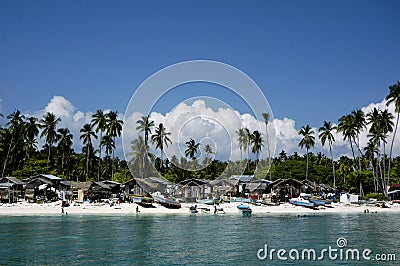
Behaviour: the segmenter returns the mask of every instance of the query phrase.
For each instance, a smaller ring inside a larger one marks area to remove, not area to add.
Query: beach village
[[[388,87],[389,93],[385,99],[388,108],[393,108],[397,118],[385,107],[367,112],[357,109],[339,118],[337,125],[326,120],[318,131],[307,125],[298,130],[298,147],[306,151],[302,157],[296,151],[290,156],[283,150],[274,158],[271,139],[275,133],[270,112],[262,113],[263,121],[257,121],[258,126],[256,130],[246,127],[231,129],[233,135],[227,141],[235,146],[239,160],[221,159],[216,158],[219,143],[207,143],[189,136],[177,141],[162,122],[156,124],[150,114],[139,117],[128,123],[119,119],[118,111],[103,112],[100,108],[92,117],[92,121],[81,128],[82,154],[73,150],[73,136],[68,128],[56,128],[61,119],[50,112],[45,113],[39,123],[37,117],[27,117],[17,110],[6,117],[8,121],[0,131],[0,157],[3,167],[0,182],[0,214],[52,213],[56,214],[91,213],[165,213],[218,214],[236,213],[250,216],[257,213],[318,212],[362,212],[397,211],[400,198],[400,156],[395,157],[394,145],[400,114],[400,81]],[[116,138],[121,136],[123,125],[136,134],[137,138],[126,142],[126,161],[115,158]],[[335,160],[332,150],[336,135],[349,142],[353,158],[344,155]],[[329,150],[330,158],[320,152],[315,154],[310,151],[316,144],[316,138]],[[180,155],[165,156],[166,149],[174,144],[179,146]],[[359,143],[360,134],[367,134],[368,142],[364,148]],[[45,142],[42,149],[38,149],[39,133]],[[99,139],[97,150],[93,144],[94,139]],[[205,121],[200,119],[198,127]],[[212,137],[207,133],[205,139]]]
[[[11,177],[0,178],[0,214],[10,215],[49,214],[61,215],[82,214],[193,214],[236,214],[247,216],[259,213],[291,213],[300,214],[304,213],[343,212],[363,212],[400,211],[399,198],[400,193],[390,193],[390,201],[379,201],[375,199],[361,200],[358,195],[346,193],[336,193],[332,187],[305,180],[301,181],[294,179],[280,179],[273,181],[262,179],[257,179],[252,175],[234,175],[226,179],[219,179],[211,181],[203,179],[190,179],[174,184],[160,177],[134,178],[124,183],[120,183],[113,181],[89,182],[81,182],[67,181],[51,174],[41,174],[22,180]]]

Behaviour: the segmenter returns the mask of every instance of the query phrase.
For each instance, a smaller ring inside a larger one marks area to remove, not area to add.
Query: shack
[[[16,202],[18,198],[22,198],[23,196],[23,192],[24,190],[22,181],[14,177],[3,177],[5,178],[0,178],[0,202],[6,202],[10,203],[12,202]]]
[[[108,185],[102,182],[93,182],[90,186],[90,187],[88,191],[88,199],[91,201],[98,201],[104,199],[110,199],[112,195],[112,188]]]
[[[49,201],[54,201],[58,200],[57,189],[59,186],[59,180],[56,180],[56,182],[51,181],[51,179],[43,177],[41,174],[32,178],[26,183],[25,190],[25,200],[41,203]]]
[[[301,181],[294,179],[290,178],[288,179],[279,179],[269,184],[269,187],[272,193],[274,193],[277,199],[282,202],[287,202],[290,198],[297,197],[305,190],[303,183]]]
[[[173,193],[172,183],[164,179],[156,177],[150,177],[146,178],[134,178],[124,183],[124,191],[127,195],[138,196],[150,196],[157,191],[165,195],[169,195]]]
[[[208,181],[200,179],[196,179],[192,178],[194,179],[190,179],[182,181],[177,184],[177,191],[176,196],[185,200],[185,202],[191,203],[194,202],[199,199],[204,199],[212,197],[212,187]]]

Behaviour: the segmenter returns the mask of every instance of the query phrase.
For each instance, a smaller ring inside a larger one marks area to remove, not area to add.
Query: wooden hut
[[[196,202],[197,199],[204,199],[212,197],[212,187],[209,182],[210,181],[198,179],[189,179],[179,182],[177,185],[177,191],[176,196],[185,200],[185,202]]]
[[[253,180],[254,180],[254,175],[233,175],[228,179],[232,180],[235,185],[232,191],[235,192],[232,196],[239,197],[243,197],[250,193],[250,192],[247,188],[248,184]]]
[[[59,180],[57,179],[55,183],[51,179],[43,177],[41,174],[32,178],[26,183],[25,188],[25,199],[29,201],[40,202],[53,201],[58,200],[57,190],[59,187]]]
[[[279,179],[269,184],[271,191],[275,193],[278,200],[282,202],[286,202],[287,201],[291,198],[299,196],[301,192],[305,192],[304,190],[304,186],[302,182],[298,180],[289,178],[290,179]]]
[[[134,178],[124,183],[124,193],[133,196],[150,196],[157,191],[165,195],[172,194],[173,190],[172,189],[172,183],[164,179],[156,177],[150,177],[146,178]]]
[[[112,195],[112,188],[108,185],[102,182],[92,182],[88,191],[88,199],[92,201],[96,201],[104,199],[110,199]]]
[[[238,184],[238,180],[230,179],[218,179],[211,181],[210,184],[212,187],[212,192],[213,198],[219,198],[225,195],[227,196],[231,196],[235,194],[236,194],[235,186]]]
[[[90,188],[92,184],[92,182],[79,182],[71,181],[71,190],[73,194],[73,199],[77,200],[79,202],[83,202],[84,200],[88,200],[88,193]]]
[[[14,177],[2,177],[4,178],[0,178],[0,202],[6,202],[10,203],[12,202],[16,202],[18,198],[22,198],[23,196],[23,192],[24,190],[22,181]]]
[[[263,196],[269,193],[268,186],[273,182],[268,180],[263,179],[259,179],[257,180],[253,180],[247,184],[247,190],[249,191],[250,195],[250,197],[254,199],[258,199],[263,198]]]

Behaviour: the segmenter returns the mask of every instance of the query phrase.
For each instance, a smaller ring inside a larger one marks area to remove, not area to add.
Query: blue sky
[[[241,70],[251,77],[260,87],[269,101],[275,117],[280,119],[289,118],[294,120],[298,129],[306,123],[318,128],[326,120],[336,122],[339,117],[350,112],[354,109],[381,102],[388,92],[388,86],[400,79],[400,36],[399,1],[140,1],[0,1],[0,112],[6,115],[17,109],[31,114],[44,109],[55,95],[62,96],[73,104],[74,108],[84,113],[104,109],[118,110],[123,113],[135,89],[147,78],[155,72],[172,64],[188,60],[201,59],[215,60],[229,64]],[[171,107],[165,104],[165,110],[158,110],[165,113]]]

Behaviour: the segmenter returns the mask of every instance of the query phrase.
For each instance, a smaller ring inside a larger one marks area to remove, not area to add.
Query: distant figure
[[[137,213],[141,212],[139,210],[139,208],[140,207],[136,206],[136,213]]]
[[[218,213],[217,212],[217,208],[214,204],[214,214]]]
[[[61,213],[64,214],[64,207],[61,208]]]

